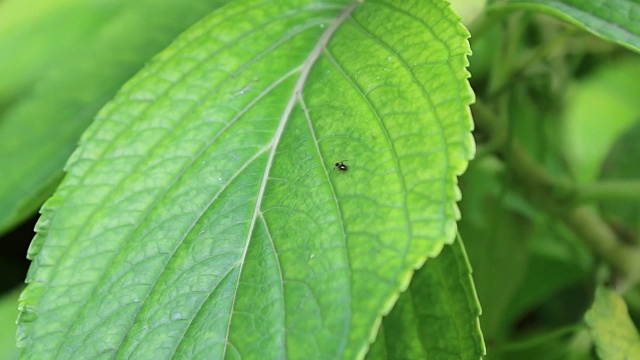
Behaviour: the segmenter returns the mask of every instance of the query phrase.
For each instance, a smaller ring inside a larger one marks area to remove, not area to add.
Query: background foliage
[[[602,1],[458,1],[453,4],[471,34],[470,81],[477,101],[472,107],[478,153],[458,182],[462,196],[458,226],[460,237],[454,244],[449,230],[416,243],[416,256],[390,257],[388,269],[364,255],[362,266],[378,267],[376,285],[359,291],[378,295],[375,305],[365,296],[322,298],[316,308],[325,311],[348,301],[358,305],[350,315],[354,325],[340,334],[318,334],[319,349],[344,339],[341,356],[379,358],[444,358],[451,352],[464,359],[479,358],[485,345],[488,359],[619,359],[640,357],[637,325],[640,318],[640,181],[639,176],[640,80],[640,2],[628,0]],[[191,42],[200,31],[228,35],[253,29],[259,18],[247,8],[225,26],[214,26],[216,17],[235,13],[221,1],[30,1],[4,0],[0,5],[0,222],[4,252],[0,321],[13,325],[28,263],[24,259],[39,208],[61,183],[63,166],[92,120],[111,125],[106,133],[95,125],[83,137],[84,148],[69,162],[70,174],[45,209],[30,256],[40,255],[54,213],[71,198],[79,204],[109,208],[102,192],[75,193],[90,177],[74,183],[86,160],[92,160],[111,130],[125,133],[121,154],[140,149],[134,131],[153,128],[133,115],[138,110],[132,99],[162,105],[161,82],[148,81],[153,73],[185,86],[158,113],[181,116],[189,100],[205,101],[206,83],[216,81],[215,67],[195,74],[190,82],[175,75],[190,66],[189,61],[214,50],[214,45]],[[423,39],[424,27],[459,40],[466,37],[442,1],[424,2],[417,15],[426,20],[421,32],[405,27],[407,20],[382,2],[364,2],[334,37],[330,51],[341,56],[357,49],[358,56],[333,59],[344,66],[343,77],[323,54],[310,76],[304,100],[295,99],[297,106],[332,110],[313,117],[321,140],[317,155],[330,160],[348,159],[348,172],[331,172],[332,161],[324,162],[324,173],[300,166],[301,173],[321,176],[337,186],[337,199],[353,203],[354,214],[363,210],[355,199],[368,193],[367,183],[383,195],[388,187],[393,192],[394,179],[381,184],[368,180],[371,173],[384,172],[385,156],[338,139],[349,138],[340,122],[363,113],[356,102],[347,107],[337,101],[357,98],[347,92],[328,102],[343,89],[361,89],[374,108],[409,98],[401,93],[376,98],[366,90],[376,78],[366,77],[376,58],[386,65],[389,54],[363,39],[349,44],[351,30],[372,25],[373,40],[391,44],[393,39]],[[118,218],[122,226],[110,236],[103,224],[113,224],[113,216],[86,229],[93,245],[77,249],[53,276],[43,270],[61,247],[53,246],[33,265],[29,278],[34,283],[57,276],[57,286],[72,278],[87,279],[99,258],[113,250],[132,212]],[[457,94],[450,115],[459,137],[470,130],[461,111],[468,104],[463,40],[453,55],[460,73],[444,80],[428,76],[440,70],[428,67],[423,87],[428,94]],[[28,346],[31,335],[40,332],[39,348],[68,352],[82,349],[73,334],[88,331],[81,320],[64,338],[52,339],[46,326],[18,331],[18,343]],[[232,80],[222,103],[232,102],[231,92],[258,93],[271,82],[266,71],[249,69]],[[101,321],[105,309],[138,300],[131,288],[86,306],[88,324]],[[22,295],[22,325],[36,320],[34,311],[48,295],[36,285]],[[322,34],[348,2],[289,26],[317,25],[315,34]],[[15,327],[5,326],[0,334],[0,358],[16,359]],[[302,164],[305,152],[287,151],[274,160],[283,177],[291,176],[289,164]],[[243,343],[260,347],[243,349],[237,354],[264,353],[284,348],[257,336]],[[289,64],[301,64],[312,51],[304,46],[320,39],[288,43],[286,50],[294,50]],[[438,175],[448,178],[463,169],[471,152],[450,142],[438,144],[458,154],[458,168]],[[458,199],[452,177],[449,189],[427,189],[432,199],[442,199],[445,208]],[[270,249],[244,247],[262,264],[252,274],[250,262],[244,272],[255,275],[268,268]],[[264,334],[279,327],[245,319],[246,330],[235,335]],[[284,106],[297,82],[284,80],[285,90],[261,111]],[[254,47],[239,48],[210,63],[231,65]],[[148,311],[149,323],[158,322],[172,302],[162,303],[162,292],[155,297],[159,312]],[[423,41],[413,56],[433,61],[435,42]],[[64,322],[65,307],[52,301],[48,325]],[[311,319],[314,307],[302,301],[285,312]],[[177,310],[164,314],[171,322],[206,320]],[[69,238],[66,227],[77,219],[73,210],[50,237]],[[329,241],[339,237],[340,229],[324,224],[316,237]],[[93,180],[126,173],[121,164],[112,163]],[[161,354],[162,346],[149,345],[120,356]],[[162,188],[162,176],[172,176],[170,164],[152,177],[159,182],[135,185]],[[68,301],[81,296],[81,281],[62,289]],[[146,240],[136,254],[166,251]],[[305,344],[305,331],[331,326],[308,323],[294,343]],[[397,137],[424,136],[422,127],[409,127]],[[98,352],[106,337],[94,332],[95,342],[84,345]],[[117,278],[122,267],[117,265],[98,275]],[[415,173],[432,177],[437,161]],[[197,343],[197,336],[177,335],[177,342]],[[357,215],[346,222],[346,234],[357,228]],[[290,123],[307,126],[303,110]],[[340,266],[335,266],[332,286],[340,286]],[[412,269],[438,253],[417,272],[409,285]],[[245,294],[259,294],[267,289],[248,286]],[[424,156],[439,145],[428,142],[420,154]],[[389,83],[403,75],[401,68],[385,79]],[[135,343],[145,331],[142,325],[130,338]],[[429,214],[429,205],[422,203],[415,214]],[[137,272],[154,274],[153,265],[144,265]],[[186,202],[166,203],[166,213]],[[265,204],[283,203],[284,199],[266,197]],[[233,138],[251,143],[247,131]],[[284,149],[305,149],[301,144],[284,144]],[[196,133],[207,128],[194,117]],[[225,177],[222,169],[218,173],[207,187]],[[134,186],[130,203],[141,202]],[[446,219],[458,218],[453,207],[448,209]],[[309,350],[289,348],[291,357]],[[319,280],[317,293],[330,294]],[[312,199],[287,188],[292,197]],[[243,161],[235,158],[224,165],[232,167]],[[185,145],[167,152],[192,151]],[[394,144],[393,131],[381,130]],[[39,350],[29,347],[30,355],[38,359]],[[451,27],[436,27],[444,17]],[[481,306],[480,331],[475,321]],[[251,180],[236,186],[250,189]],[[337,324],[345,318],[325,317]],[[321,78],[325,70],[337,77]],[[212,274],[215,263],[201,273]],[[126,195],[112,201],[125,204]],[[255,276],[237,282],[251,284]],[[305,189],[319,185],[297,183]],[[115,101],[96,114],[111,98]],[[223,221],[213,216],[210,224]],[[409,101],[396,106],[420,103]]]

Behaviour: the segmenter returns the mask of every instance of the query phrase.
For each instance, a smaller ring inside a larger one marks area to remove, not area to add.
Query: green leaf
[[[390,314],[383,319],[383,324],[376,340],[368,356],[369,359],[479,359],[486,353],[478,318],[481,312],[471,276],[471,269],[460,237],[450,246],[446,246],[438,257],[427,261],[423,267],[416,272],[409,288],[402,294]]]
[[[41,0],[25,1],[7,0],[0,9],[0,47],[0,102],[0,169],[12,169],[0,176],[0,234],[34,213],[51,194],[60,181],[63,165],[77,145],[78,140],[97,112],[131,76],[135,74],[150,57],[168,45],[175,36],[220,5],[221,1],[193,0],[188,1],[152,0],[133,1]]]
[[[576,25],[602,38],[624,46],[637,52],[640,52],[640,1],[634,0],[582,1],[584,0],[502,0],[489,7],[490,11],[520,10],[525,9],[545,13]]]
[[[568,94],[567,104],[562,121],[566,138],[566,149],[578,181],[582,183],[591,183],[597,180],[598,175],[608,153],[620,135],[637,121],[640,113],[640,104],[637,100],[640,96],[640,84],[636,79],[640,78],[640,59],[634,58],[614,61],[574,83],[571,90]]]
[[[585,320],[589,328],[596,345],[598,354],[601,359],[635,359],[640,358],[640,337],[636,329],[629,316],[625,302],[615,291],[600,287],[596,291],[595,301],[591,308],[585,315]]]
[[[19,359],[20,349],[15,346],[15,336],[16,326],[15,322],[18,315],[16,304],[23,288],[22,286],[3,295],[0,299],[0,359],[6,360]]]
[[[569,261],[545,254],[533,253],[531,255],[525,278],[521,281],[522,285],[514,295],[504,317],[508,320],[507,324],[512,326],[517,320],[521,320],[522,316],[535,309],[543,307],[556,308],[560,307],[559,303],[570,302],[573,309],[581,309],[583,297],[577,298],[562,296],[578,285],[588,283],[591,274]],[[553,317],[556,321],[562,323],[573,317],[574,313],[565,311],[562,317]],[[562,239],[554,238],[548,234],[547,241],[555,241],[559,243]],[[536,237],[535,241],[541,242],[546,241]]]
[[[46,202],[29,255],[33,262],[22,297],[19,339],[26,358],[180,358],[354,358],[363,357],[383,315],[389,311],[401,291],[407,287],[414,270],[454,240],[460,193],[455,182],[474,152],[469,104],[473,99],[467,80],[468,34],[444,1],[406,1],[328,2],[296,1],[271,2],[237,1],[223,7],[187,31],[135,76],[100,113],[67,165],[68,174],[52,198]],[[346,159],[347,171],[333,170],[335,162]]]
[[[506,331],[512,326],[507,317],[510,303],[520,287],[527,271],[530,254],[531,221],[512,205],[520,200],[514,197],[513,193],[505,193],[501,187],[498,178],[501,165],[486,157],[474,162],[461,180],[461,186],[465,196],[460,205],[463,214],[465,214],[459,225],[461,235],[467,239],[466,247],[474,272],[474,279],[480,302],[483,306],[483,315],[480,319],[485,338],[490,342],[498,342],[504,339]]]
[[[603,165],[600,178],[607,180],[633,180],[640,181],[640,169],[637,165],[637,160],[640,156],[640,144],[638,140],[640,137],[640,120],[633,124],[620,135],[611,148]],[[623,238],[626,234],[626,240],[633,241],[636,233],[640,232],[640,204],[636,201],[609,201],[605,198],[601,203],[601,212],[614,227]],[[623,191],[624,196],[629,196],[629,192]]]

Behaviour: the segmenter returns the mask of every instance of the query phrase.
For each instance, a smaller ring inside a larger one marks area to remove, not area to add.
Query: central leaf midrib
[[[234,291],[234,295],[229,316],[229,322],[226,331],[225,343],[222,358],[224,358],[229,345],[229,338],[231,326],[233,319],[233,311],[237,297],[244,262],[251,239],[253,235],[257,220],[261,213],[262,202],[264,197],[264,193],[266,188],[278,145],[296,103],[301,94],[311,69],[321,54],[326,45],[338,27],[342,24],[359,3],[354,2],[343,10],[340,14],[325,31],[301,66],[299,77],[292,91],[270,144],[271,148],[257,197],[252,217],[250,221],[250,227],[245,240],[245,245],[241,256],[239,274]]]

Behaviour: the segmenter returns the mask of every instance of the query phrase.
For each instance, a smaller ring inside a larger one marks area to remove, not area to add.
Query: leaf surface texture
[[[66,179],[45,206],[29,256],[34,260],[21,301],[20,338],[27,358],[75,358],[81,355],[91,358],[357,358],[365,354],[383,316],[408,285],[413,271],[454,239],[458,217],[456,175],[463,172],[474,151],[468,105],[474,99],[467,82],[468,33],[444,2],[371,1],[366,3],[291,1],[275,2],[243,1],[224,6],[186,32],[135,76],[101,112],[68,163]],[[334,163],[345,160],[347,171],[334,170]]]

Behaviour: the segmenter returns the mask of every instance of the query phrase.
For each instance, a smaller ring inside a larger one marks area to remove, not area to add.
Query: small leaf
[[[3,294],[0,298],[0,324],[3,324],[0,328],[0,359],[4,359],[8,360],[15,359],[19,359],[20,349],[15,346],[14,336],[16,328],[15,321],[18,314],[16,307],[16,303],[23,287],[21,287]]]
[[[592,336],[596,344],[598,354],[601,359],[636,359],[640,358],[640,337],[628,314],[627,307],[624,301],[615,291],[600,287],[596,291],[595,301],[591,308],[585,315],[585,320],[590,330]]]
[[[82,137],[81,144],[68,163],[68,174],[52,198],[45,204],[29,254],[33,262],[21,301],[20,336],[25,358],[213,358],[354,358],[363,357],[383,315],[387,313],[418,267],[455,238],[459,196],[455,176],[463,172],[474,152],[468,104],[474,99],[467,82],[468,34],[444,1],[406,1],[326,2],[294,1],[236,1],[218,10],[183,34],[125,86]],[[334,163],[346,160],[347,171],[334,171]]]
[[[489,10],[494,10],[498,11],[527,9],[542,12],[572,23],[602,38],[627,47],[637,52],[640,51],[640,2],[633,0],[586,1],[580,0],[504,0],[492,5]]]
[[[367,359],[438,359],[445,358],[468,359],[479,359],[486,353],[479,323],[480,308],[471,277],[471,269],[461,240],[459,237],[454,244],[445,247],[437,258],[428,260],[422,268],[416,272],[409,288],[402,294],[390,314],[383,319],[383,325],[369,355]]]

